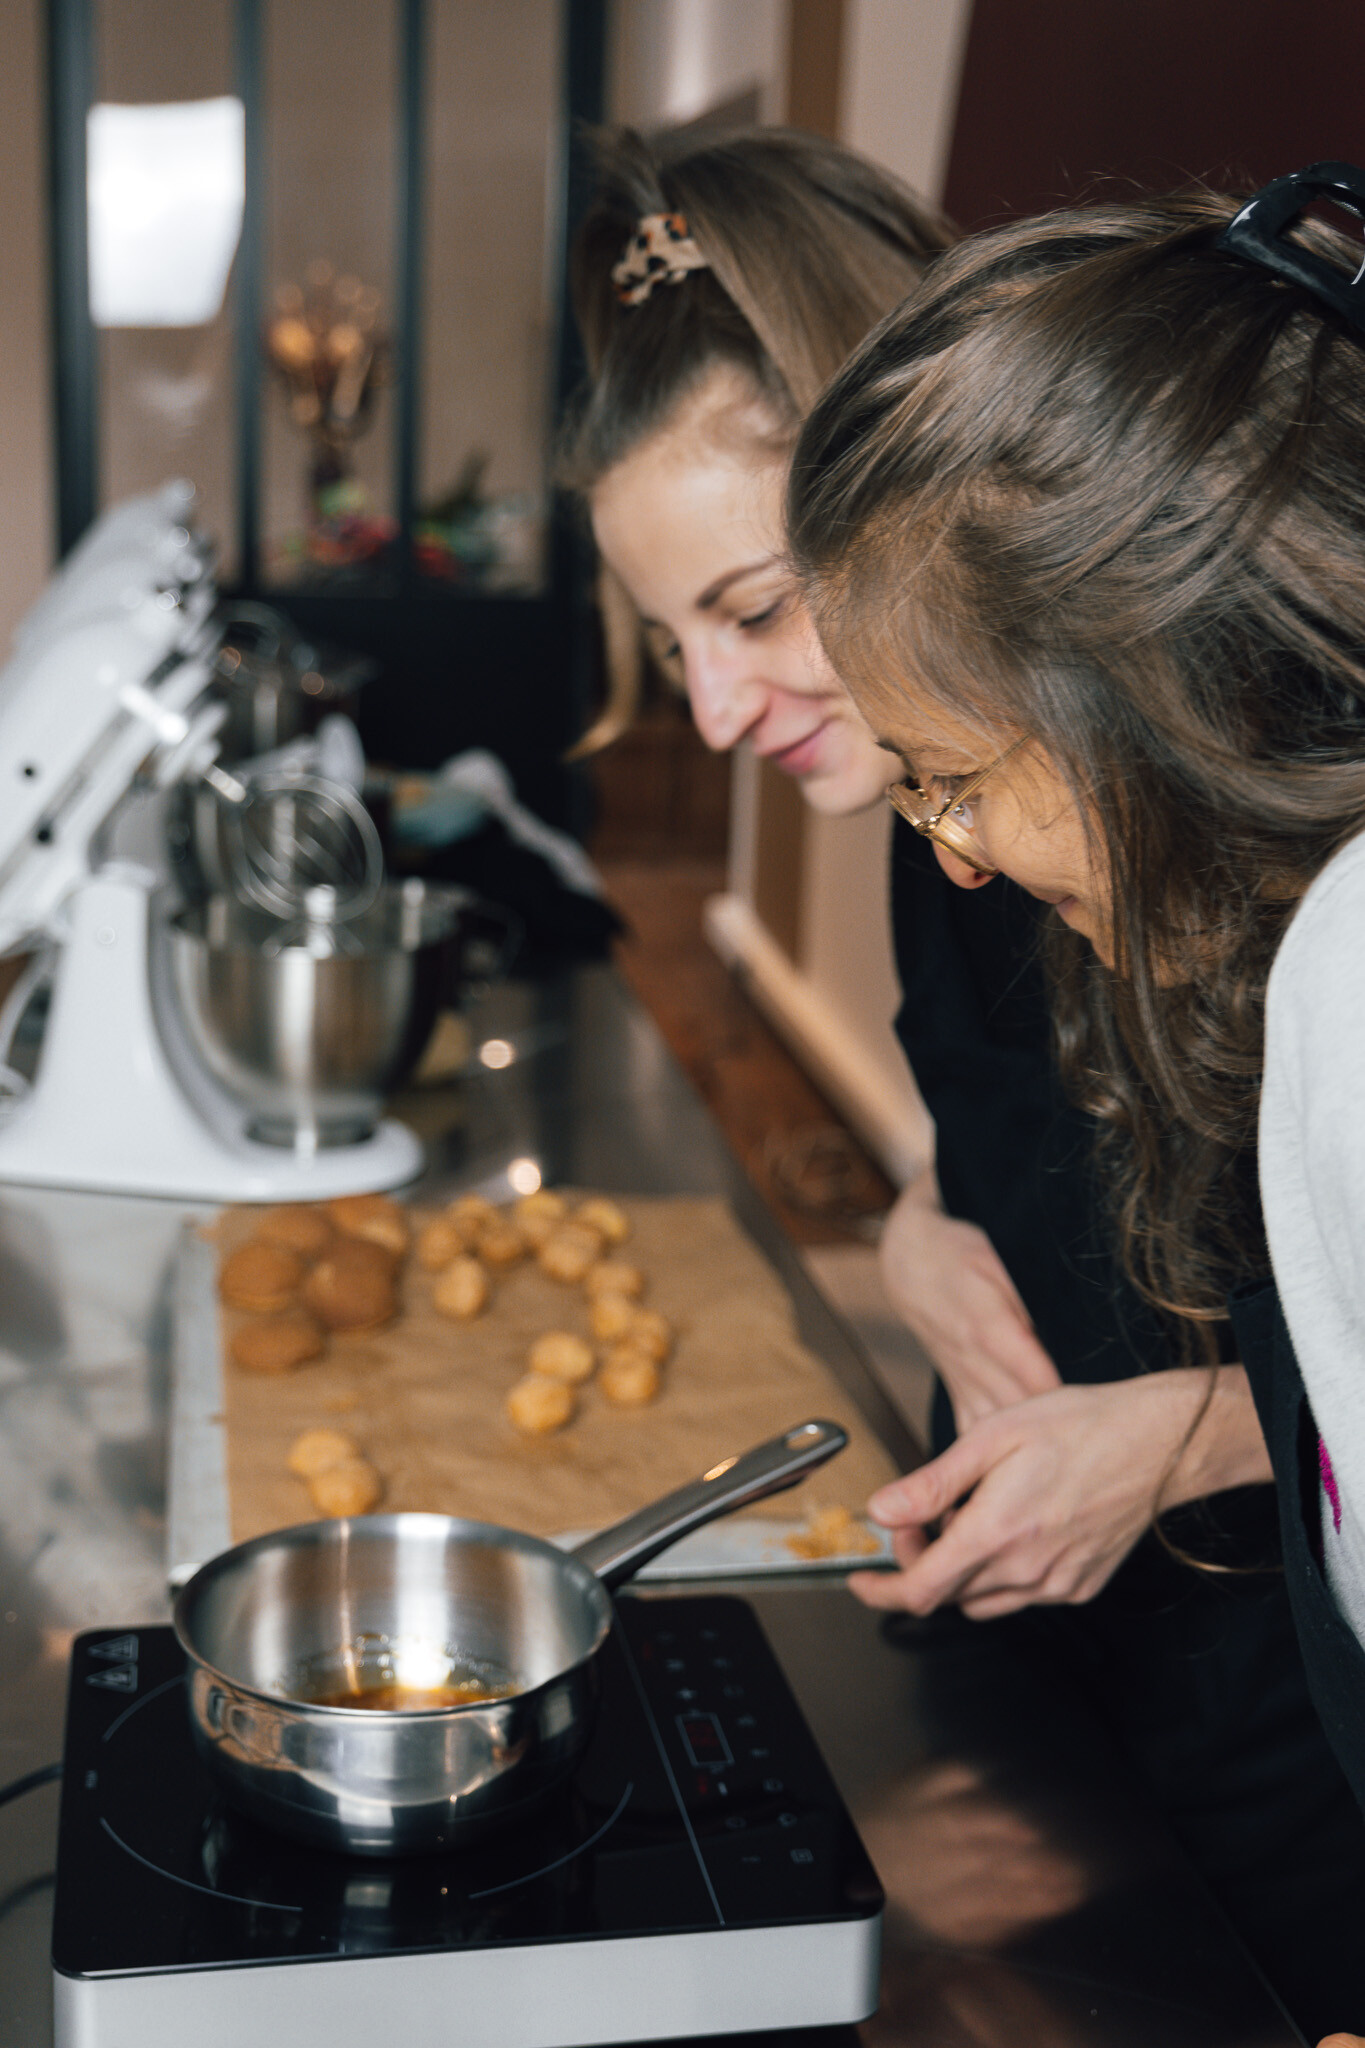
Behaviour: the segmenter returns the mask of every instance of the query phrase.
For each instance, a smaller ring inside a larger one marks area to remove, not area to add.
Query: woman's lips
[[[782,748],[771,750],[758,750],[760,758],[767,759],[784,772],[794,776],[800,776],[810,772],[817,764],[822,748],[823,738],[832,721],[826,719],[804,737]]]

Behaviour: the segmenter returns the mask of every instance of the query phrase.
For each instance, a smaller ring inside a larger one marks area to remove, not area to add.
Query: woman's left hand
[[[941,1456],[879,1492],[868,1505],[872,1519],[893,1530],[899,1573],[855,1573],[849,1586],[868,1606],[926,1614],[953,1600],[973,1619],[989,1619],[1036,1603],[1079,1603],[1094,1597],[1148,1527],[1156,1511],[1234,1485],[1270,1480],[1271,1470],[1243,1369],[1233,1366],[1210,1373],[1197,1369],[1167,1371],[1097,1386],[1066,1386],[1001,1410],[976,1424]],[[941,1535],[931,1536],[932,1525],[947,1521]]]

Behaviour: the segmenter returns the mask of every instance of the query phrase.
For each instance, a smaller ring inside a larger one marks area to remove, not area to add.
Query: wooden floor
[[[600,859],[608,894],[628,923],[630,934],[618,947],[617,964],[660,1028],[670,1048],[701,1094],[740,1161],[797,1243],[843,1243],[864,1234],[858,1224],[885,1211],[893,1191],[837,1111],[801,1068],[706,942],[701,921],[703,903],[726,886],[724,864],[718,860]]]

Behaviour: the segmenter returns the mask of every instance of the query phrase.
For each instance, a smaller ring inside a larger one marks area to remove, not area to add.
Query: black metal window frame
[[[89,309],[86,178],[86,117],[95,95],[94,0],[47,0],[48,144],[57,539],[59,556],[75,545],[100,510],[98,344]],[[458,601],[463,593],[417,576],[412,545],[421,421],[420,343],[421,339],[427,0],[398,0],[397,215],[395,226],[395,499],[399,522],[395,572],[386,579],[396,594]],[[250,594],[269,595],[261,589],[260,505],[265,162],[262,109],[262,0],[234,0],[234,87],[245,108],[246,184],[244,219],[233,277],[238,586]],[[559,321],[551,368],[553,413],[557,420],[582,370],[577,343],[566,305],[569,237],[587,199],[588,177],[579,132],[603,118],[607,0],[560,0],[562,27],[559,219],[552,224]],[[563,511],[551,521],[550,597],[562,603],[583,566]]]

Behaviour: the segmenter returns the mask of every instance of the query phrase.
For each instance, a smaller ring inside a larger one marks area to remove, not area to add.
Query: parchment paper
[[[430,1307],[432,1279],[409,1260],[402,1279],[404,1313],[391,1327],[364,1335],[332,1337],[327,1357],[286,1377],[254,1377],[225,1362],[228,1481],[234,1542],[314,1516],[306,1489],[285,1469],[287,1447],[303,1429],[329,1423],[349,1432],[385,1480],[385,1509],[441,1512],[506,1524],[544,1536],[607,1524],[719,1462],[810,1416],[829,1417],[849,1429],[850,1447],[801,1486],[748,1512],[787,1520],[838,1503],[859,1514],[869,1493],[894,1475],[894,1466],[846,1394],[799,1340],[786,1291],[720,1199],[620,1198],[634,1226],[623,1253],[649,1276],[645,1301],[668,1316],[678,1335],[659,1399],[641,1411],[613,1408],[588,1384],[573,1422],[558,1435],[537,1439],[520,1436],[502,1412],[505,1394],[525,1370],[527,1348],[546,1329],[590,1333],[582,1289],[558,1285],[529,1262],[494,1280],[490,1308],[474,1323],[451,1323]],[[212,1234],[227,1252],[253,1235],[256,1211],[225,1211]],[[237,1312],[224,1309],[224,1338],[230,1336]]]

